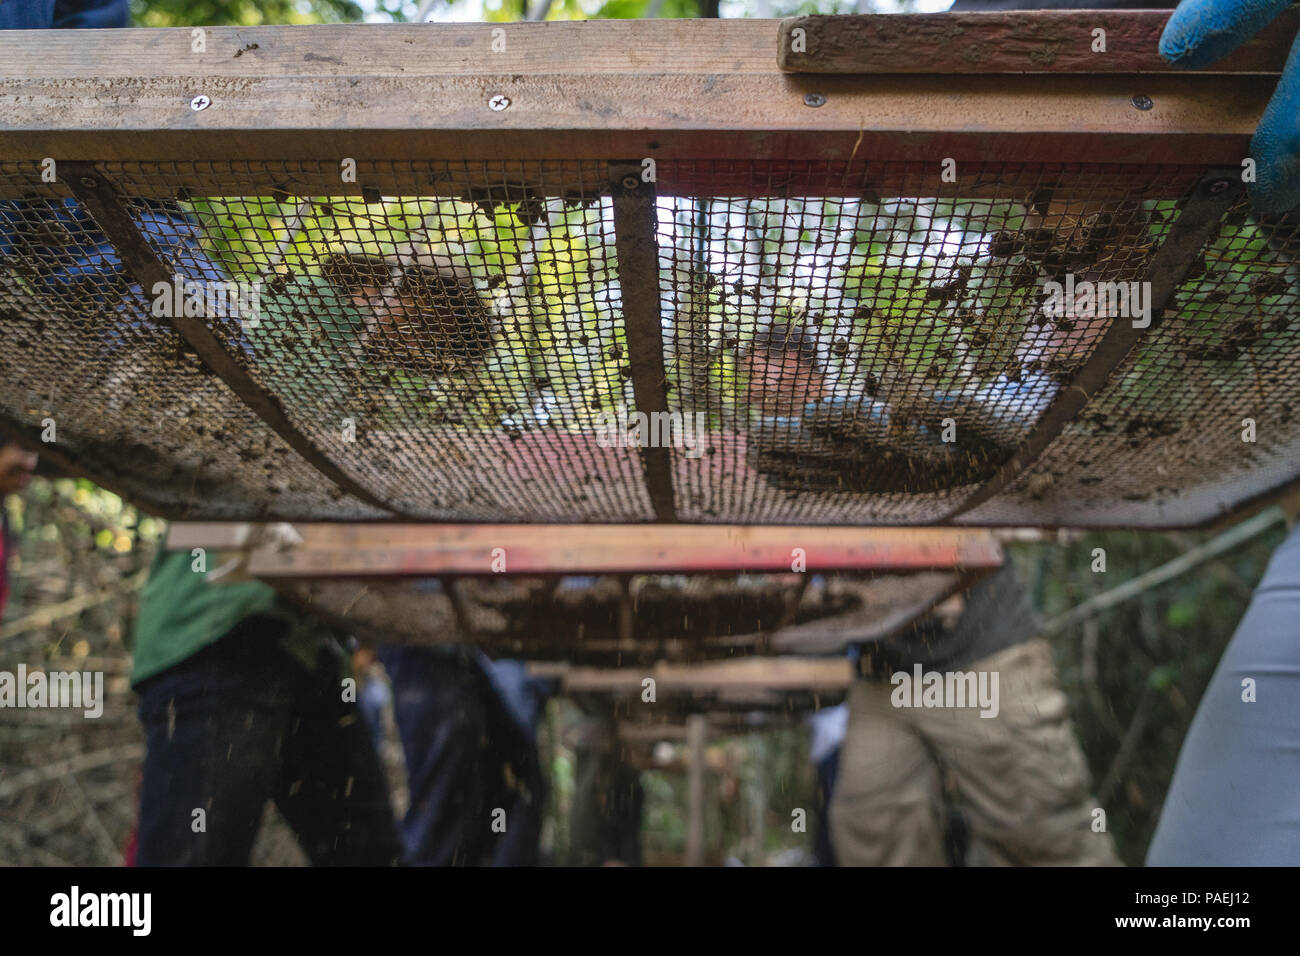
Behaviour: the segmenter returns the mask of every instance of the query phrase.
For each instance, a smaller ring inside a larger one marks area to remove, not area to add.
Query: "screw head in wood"
[[[1152,109],[1153,105],[1153,101],[1149,96],[1142,94],[1136,94],[1131,99],[1132,105],[1140,110],[1146,111]]]
[[[639,187],[640,181],[636,176],[630,175],[623,177],[622,182],[623,187],[628,190],[634,190]]]
[[[196,95],[190,102],[190,106],[193,111],[201,111],[207,108],[211,103],[210,98],[205,95]]]
[[[823,94],[817,93],[806,93],[803,99],[804,104],[810,107],[819,107],[825,104],[827,100]]]
[[[509,98],[500,94],[496,94],[489,99],[488,106],[494,111],[502,111],[509,107],[511,102]]]

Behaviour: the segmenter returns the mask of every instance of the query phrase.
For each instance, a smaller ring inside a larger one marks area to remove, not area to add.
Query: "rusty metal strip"
[[[948,522],[993,498],[1024,474],[1109,380],[1111,376],[1142,338],[1157,329],[1179,285],[1191,270],[1195,255],[1216,233],[1225,214],[1244,191],[1239,168],[1211,168],[1194,187],[1162,246],[1152,256],[1144,280],[1150,283],[1151,321],[1147,328],[1136,328],[1128,321],[1113,321],[1091,356],[1070,383],[1062,388],[1017,450],[984,485],[938,522]]]
[[[346,473],[294,426],[276,397],[264,389],[236,361],[200,317],[178,315],[165,319],[199,357],[248,408],[323,476],[357,499],[393,514],[401,514]],[[172,273],[153,251],[132,220],[115,185],[91,163],[70,162],[63,165],[68,186],[112,243],[123,263],[143,289],[149,290],[159,283],[170,285],[173,281]]]
[[[653,424],[655,413],[666,416],[668,406],[660,308],[659,257],[656,236],[657,222],[654,184],[642,181],[640,164],[614,161],[609,165],[616,244],[617,265],[630,372],[636,407]],[[647,489],[656,520],[664,522],[676,521],[671,448],[642,446],[640,450]]]

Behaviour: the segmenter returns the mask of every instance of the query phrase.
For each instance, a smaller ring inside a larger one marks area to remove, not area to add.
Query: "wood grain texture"
[[[293,525],[304,541],[294,548],[265,547],[254,550],[249,557],[249,574],[262,577],[472,574],[493,574],[493,549],[504,549],[507,574],[749,571],[790,572],[793,548],[805,550],[808,572],[836,570],[944,570],[998,567],[1003,562],[1000,543],[986,530],[888,529],[718,525],[513,525],[343,524],[307,523]],[[223,523],[174,523],[169,533],[168,548],[229,547],[242,538],[242,526]]]
[[[1045,10],[938,13],[900,16],[881,14],[796,17],[781,22],[778,62],[783,71],[820,74],[913,73],[1165,73],[1177,70],[1159,56],[1159,39],[1172,10]],[[1207,72],[1280,74],[1300,22],[1300,11],[1292,10]],[[1095,49],[1097,29],[1104,30],[1105,51]],[[796,50],[796,31],[802,31],[802,53]]]
[[[507,53],[486,53],[491,25],[321,26],[210,29],[206,54],[191,54],[189,30],[30,31],[0,36],[0,156],[31,166],[44,157],[98,161],[320,161],[313,180],[268,184],[301,194],[345,195],[388,182],[341,184],[337,164],[344,157],[383,163],[416,160],[656,160],[935,161],[944,155],[971,162],[1239,162],[1275,83],[1273,76],[1243,74],[1041,75],[1000,74],[985,64],[988,75],[833,75],[782,74],[776,62],[777,21],[603,21],[583,24],[506,24]],[[1151,97],[1155,107],[1143,112],[1131,104],[1136,93]],[[497,93],[510,98],[509,108],[495,112],[487,104]],[[674,192],[671,168],[659,178],[659,193]],[[202,93],[212,104],[197,112],[189,104]],[[809,92],[825,96],[825,106],[806,106]],[[911,56],[908,70],[930,62]]]

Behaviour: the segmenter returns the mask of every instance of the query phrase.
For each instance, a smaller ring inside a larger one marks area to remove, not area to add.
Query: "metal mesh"
[[[1195,524],[1296,477],[1300,436],[1293,409],[1300,297],[1295,222],[1258,222],[1242,204],[1225,217],[1166,312],[1039,458],[988,501],[962,513],[963,504],[1002,469],[1115,324],[1131,320],[1116,304],[1052,311],[1048,282],[1120,289],[1144,280],[1204,170],[1199,167],[997,165],[944,185],[929,164],[662,162],[651,226],[658,247],[663,381],[647,381],[643,356],[629,354],[613,219],[618,183],[601,163],[415,163],[362,165],[362,196],[329,196],[329,164],[100,164],[143,246],[176,281],[170,291],[136,285],[138,260],[111,242],[62,184],[43,184],[28,166],[0,165],[0,322],[9,346],[0,357],[0,412],[10,425],[33,429],[52,418],[60,451],[151,509],[192,517],[368,518],[384,514],[315,470],[325,460],[402,518],[458,521],[640,521],[655,518],[652,458],[667,457],[673,518],[701,522],[905,524],[935,522],[1149,525]],[[214,374],[156,309],[182,309],[197,294],[196,308],[243,378]],[[637,420],[636,394],[667,393],[661,416]],[[269,394],[288,424],[263,423],[249,395]]]

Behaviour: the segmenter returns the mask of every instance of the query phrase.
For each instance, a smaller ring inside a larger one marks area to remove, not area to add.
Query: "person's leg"
[[[815,764],[817,780],[817,822],[813,842],[813,853],[819,866],[830,867],[836,864],[830,832],[828,808],[831,796],[834,792],[838,771],[840,748],[836,747],[830,754]]]
[[[1184,742],[1146,860],[1148,866],[1300,865],[1300,623],[1300,525],[1296,526],[1275,553],[1202,698]]]
[[[180,664],[142,683],[137,689],[147,748],[142,777],[137,865],[246,865],[266,801],[271,797],[279,763],[279,745],[292,723],[293,680],[269,663],[267,651],[255,657],[248,646],[274,643],[279,625],[260,619],[248,619],[230,634]]]
[[[317,668],[313,673],[300,672],[299,708],[281,743],[282,761],[276,783],[275,801],[314,865],[387,866],[399,862],[401,851],[386,778],[368,727],[356,702],[343,701],[340,660],[323,650]]]
[[[1047,643],[1040,638],[1004,649],[960,670],[997,676],[996,716],[981,716],[980,706],[919,708],[912,711],[942,765],[955,773],[971,836],[992,862],[1016,865],[1118,865],[1110,833],[1092,830],[1097,802],[1090,794],[1088,768],[1069,719],[1067,698],[1059,686]]]
[[[537,743],[537,734],[544,707],[544,697],[540,683],[529,675],[525,663],[514,660],[492,661],[480,654],[476,657],[481,673],[483,698],[488,719],[488,736],[491,752],[496,758],[485,768],[490,786],[494,785],[500,795],[491,804],[506,810],[505,832],[500,834],[493,855],[492,866],[530,866],[538,862],[546,789]]]
[[[858,680],[850,691],[848,723],[829,809],[831,842],[837,864],[844,866],[914,865],[944,866],[941,782],[937,766],[906,714],[892,707],[888,682]]]
[[[409,863],[434,866],[481,864],[493,841],[484,767],[491,755],[485,739],[487,722],[478,678],[466,663],[452,654],[427,648],[386,646],[377,651],[393,685],[394,714],[405,757],[410,802],[402,827],[402,841]]]

